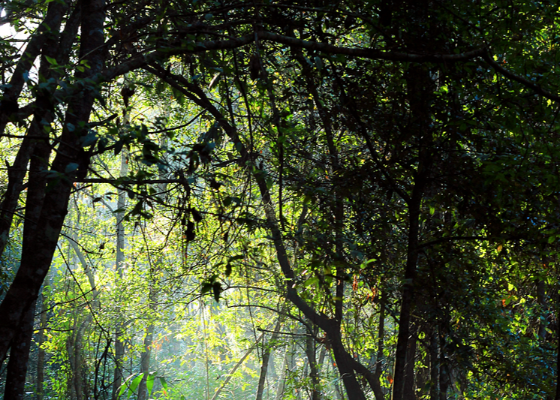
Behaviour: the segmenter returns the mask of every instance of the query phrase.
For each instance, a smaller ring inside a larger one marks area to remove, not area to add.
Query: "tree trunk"
[[[354,370],[355,363],[359,363],[357,361],[353,360],[343,347],[342,340],[339,327],[338,329],[334,327],[327,332],[332,349],[335,361],[346,390],[349,400],[364,400],[366,399],[365,395],[360,386],[356,377]]]
[[[333,383],[335,390],[336,396],[338,400],[344,400],[344,395],[343,397],[342,391],[340,387],[340,379],[336,379]],[[329,352],[329,355],[333,368],[334,371],[337,371],[337,366],[331,352]]]
[[[45,351],[42,347],[45,338],[44,335],[44,331],[46,327],[47,321],[47,303],[45,297],[43,293],[41,304],[40,326],[37,339],[38,345],[37,370],[36,394],[37,400],[43,400],[44,396],[44,377],[45,355]]]
[[[392,400],[410,400],[405,395],[405,385],[406,367],[408,359],[407,355],[409,348],[410,326],[410,321],[412,312],[414,291],[414,279],[416,274],[417,252],[419,220],[419,211],[422,194],[421,186],[417,183],[414,188],[413,193],[413,202],[409,207],[409,217],[408,250],[407,261],[405,270],[403,291],[399,321],[398,339],[395,360],[395,369]]]
[[[33,333],[33,327],[35,312],[35,301],[28,310],[20,326],[20,330],[12,342],[7,372],[6,383],[4,394],[4,399],[24,399],[25,387],[30,346]]]
[[[306,338],[306,345],[305,350],[307,357],[309,365],[309,376],[311,381],[312,387],[311,400],[320,400],[321,394],[319,384],[319,375],[316,357],[316,351],[314,339],[310,334]]]
[[[141,359],[140,372],[144,374],[140,383],[138,390],[138,400],[144,400],[148,399],[147,382],[150,370],[150,361],[155,325],[151,320],[148,325],[146,334],[143,345],[144,349],[141,355]],[[150,286],[149,300],[150,304],[149,310],[153,315],[156,311],[157,295],[152,283]]]
[[[429,351],[430,365],[430,400],[439,400],[439,366],[438,349],[437,330],[433,329],[430,338],[430,347]]]
[[[75,400],[82,400],[87,393],[84,386],[84,366],[82,345],[83,339],[83,334],[85,330],[90,324],[92,320],[92,316],[88,315],[85,320],[80,323],[73,336],[70,337],[71,343],[69,353],[69,358],[71,359],[72,371],[72,382],[75,393]]]
[[[64,12],[68,6],[63,2],[56,2],[50,4],[44,22],[38,26],[37,32],[33,34],[26,47],[12,75],[8,86],[4,92],[0,104],[0,133],[4,132],[9,118],[13,113],[9,111],[12,105],[17,103],[25,83],[26,72],[30,71],[36,59],[43,49],[48,50],[53,48],[47,44],[50,38],[58,33]]]
[[[429,144],[432,140],[429,127],[430,121],[430,103],[429,98],[432,93],[430,89],[433,83],[426,68],[422,66],[414,66],[409,69],[405,75],[411,112],[411,121],[406,128],[409,137],[417,137],[421,146],[418,156],[418,165],[414,178],[414,185],[412,189],[412,194],[408,200],[408,232],[407,255],[404,276],[397,345],[395,359],[395,370],[392,400],[408,400],[405,393],[406,367],[408,358],[407,353],[409,349],[410,327],[413,306],[418,253],[418,242],[420,215],[420,208],[432,160],[429,151]]]
[[[439,349],[439,385],[439,400],[447,400],[447,392],[450,381],[449,366],[445,356],[445,341],[444,336],[442,332],[440,332]]]
[[[67,111],[64,127],[58,141],[57,153],[50,169],[67,178],[62,179],[49,176],[49,181],[53,184],[50,191],[46,192],[36,230],[42,234],[34,236],[31,244],[23,249],[20,267],[4,299],[0,305],[0,360],[4,360],[12,341],[29,309],[37,298],[52,261],[67,210],[70,194],[73,188],[72,181],[76,175],[74,165],[89,164],[89,157],[76,149],[80,149],[80,137],[86,133],[81,124],[88,121],[94,101],[95,92],[84,90],[77,95],[71,109]],[[84,0],[82,3],[85,16],[81,21],[81,43],[80,48],[81,56],[88,60],[90,68],[76,74],[78,78],[88,78],[102,70],[105,56],[102,50],[104,39],[103,27],[105,16],[105,2],[101,0]],[[42,181],[29,178],[29,191],[34,186],[43,186]]]
[[[287,347],[289,347],[285,353],[282,366],[281,372],[278,383],[275,400],[282,400],[285,388],[287,376],[288,368],[291,368],[290,360],[293,359],[293,355],[294,347],[293,343]]]
[[[556,359],[557,364],[556,391],[555,400],[560,400],[560,292],[557,285],[556,292],[558,293],[556,297],[556,302],[557,336],[557,361]]]
[[[118,190],[118,196],[116,218],[117,246],[116,247],[116,266],[119,280],[123,279],[125,257],[124,253],[125,243],[125,234],[123,222],[125,214],[124,209],[126,206],[126,192],[122,190]],[[117,400],[123,378],[122,365],[125,350],[122,338],[124,327],[122,321],[117,323],[115,334],[115,348],[114,361],[115,365],[112,395],[112,400]],[[128,174],[128,162],[126,149],[124,147],[121,152],[121,157],[120,176],[123,177]],[[123,122],[125,130],[129,122],[129,111],[126,107],[123,111]]]
[[[416,327],[413,325],[411,328],[412,334],[408,341],[407,358],[407,363],[405,368],[404,391],[404,398],[412,400],[416,398],[415,391],[415,359],[417,343],[416,336]]]
[[[147,380],[149,376],[150,365],[151,349],[153,341],[154,325],[150,324],[147,329],[146,335],[144,339],[144,350],[141,354],[140,372],[144,374],[142,379],[138,388],[138,400],[146,400],[148,397],[147,384]]]
[[[321,373],[325,358],[326,354],[326,346],[321,346],[321,349],[319,354],[318,367],[318,372]]]
[[[380,313],[379,317],[378,330],[378,347],[377,351],[375,367],[374,372],[374,379],[376,380],[376,384],[372,387],[376,400],[384,400],[385,397],[381,388],[380,380],[382,372],[382,361],[384,357],[384,342],[385,320],[385,295],[383,291],[379,295]]]
[[[46,104],[36,112],[29,131],[31,136],[35,137],[33,149],[30,160],[29,175],[29,182],[34,182],[28,186],[25,210],[25,223],[23,232],[22,255],[22,265],[25,254],[34,251],[34,241],[38,231],[37,226],[42,210],[45,197],[45,172],[48,168],[48,160],[50,153],[48,142],[48,136],[42,127],[41,119],[52,120],[49,108]],[[5,398],[21,399],[24,395],[25,383],[29,353],[32,338],[36,304],[36,297],[25,313],[23,318],[19,324],[17,332],[11,344],[10,360],[8,365],[8,369],[5,394]],[[45,73],[47,63],[43,56],[40,71]],[[40,95],[37,101],[44,99]]]
[[[66,350],[68,358],[68,362],[70,366],[70,372],[68,376],[67,385],[68,389],[67,394],[71,400],[78,400],[78,394],[77,392],[75,375],[78,368],[76,360],[75,337],[77,329],[77,315],[75,312],[74,317],[73,333],[67,338],[66,343]]]
[[[278,336],[284,318],[283,309],[278,317],[276,325],[269,341],[264,347],[261,369],[260,373],[259,382],[257,388],[257,392],[255,400],[262,400],[264,389],[268,368],[271,352],[276,343]]]

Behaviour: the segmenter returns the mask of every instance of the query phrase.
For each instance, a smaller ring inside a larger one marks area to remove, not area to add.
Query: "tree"
[[[205,292],[219,299],[234,268],[246,258],[269,262],[268,270],[277,276],[281,294],[293,305],[309,336],[330,347],[349,399],[387,398],[386,377],[394,400],[423,395],[445,398],[454,385],[466,393],[479,386],[473,378],[488,370],[513,392],[530,384],[537,396],[553,396],[551,353],[558,351],[557,338],[527,338],[544,325],[535,321],[557,314],[553,287],[542,289],[554,275],[538,266],[555,264],[557,209],[556,69],[555,6],[545,3],[407,1],[262,3],[154,1],[117,5],[98,0],[69,1],[9,5],[6,22],[30,30],[24,50],[17,54],[14,38],[3,42],[3,95],[0,105],[2,138],[17,143],[11,148],[0,217],[0,249],[6,254],[10,240],[22,240],[20,266],[0,305],[0,360],[10,355],[8,374],[13,397],[22,396],[36,299],[55,255],[72,195],[90,185],[111,184],[136,202],[125,216],[133,226],[162,215],[170,219],[169,231],[181,229],[184,258],[198,255],[216,260],[219,269],[189,261]],[[133,94],[130,84],[148,97],[169,96],[199,124],[197,132],[188,121],[172,128],[151,108],[144,123],[130,123],[114,114],[118,91],[126,109]],[[116,156],[128,148],[134,163],[127,175],[118,178],[114,166],[101,165],[111,152]],[[520,354],[539,361],[542,373],[514,373]],[[313,342],[306,343],[314,389],[319,386]],[[147,332],[142,373],[148,373],[150,340]],[[25,209],[22,234],[15,230],[18,208]],[[519,355],[504,356],[500,350],[514,342]],[[231,230],[253,239],[229,238]],[[153,267],[146,281],[158,284]],[[398,331],[396,343],[390,342],[389,329]],[[114,398],[121,386],[115,374]],[[258,246],[274,250],[274,259]],[[157,184],[174,185],[158,192]],[[512,326],[525,334],[511,335]]]

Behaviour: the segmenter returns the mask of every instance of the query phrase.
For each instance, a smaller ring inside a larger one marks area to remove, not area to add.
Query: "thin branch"
[[[85,178],[83,179],[74,179],[73,182],[82,183],[106,183],[114,185],[118,184],[122,186],[125,185],[154,184],[169,183],[182,183],[185,181],[181,179],[142,179],[124,180],[117,178]]]
[[[513,73],[502,67],[499,63],[495,61],[489,53],[485,51],[481,56],[488,64],[498,72],[505,77],[515,81],[531,89],[536,93],[556,102],[560,103],[560,96],[552,93],[546,90],[527,79],[517,75]]]
[[[417,249],[421,249],[423,248],[432,246],[436,244],[442,243],[447,241],[456,240],[486,240],[490,239],[488,237],[480,236],[452,236],[450,237],[444,237],[418,245]]]

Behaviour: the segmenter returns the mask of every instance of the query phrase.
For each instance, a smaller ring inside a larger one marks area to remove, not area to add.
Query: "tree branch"
[[[544,97],[554,101],[560,103],[560,96],[552,93],[546,90],[527,79],[517,75],[511,72],[504,68],[497,62],[493,60],[492,55],[485,51],[481,56],[492,68],[505,77],[515,81],[531,89],[536,93],[541,95]]]

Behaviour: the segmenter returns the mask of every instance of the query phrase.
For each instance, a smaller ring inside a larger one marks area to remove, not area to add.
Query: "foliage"
[[[558,105],[557,6],[551,2],[327,1],[161,1],[106,3],[102,0],[7,2],[1,23],[15,31],[1,40],[0,152],[7,165],[0,177],[0,359],[7,359],[0,378],[6,383],[6,399],[30,390],[42,397],[97,398],[271,398],[428,399],[557,398],[559,336],[558,321]],[[32,356],[27,381],[13,377],[25,375],[28,353]]]

